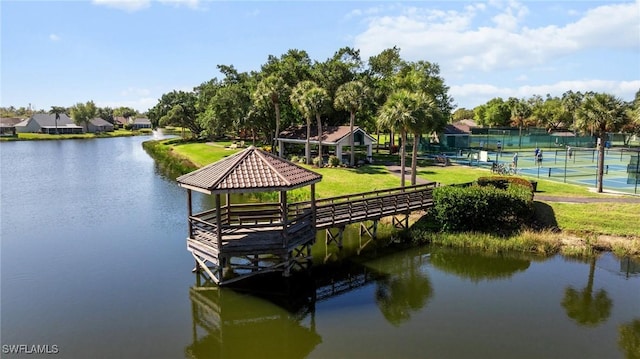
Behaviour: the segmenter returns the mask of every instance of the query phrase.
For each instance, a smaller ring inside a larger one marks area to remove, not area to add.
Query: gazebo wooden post
[[[226,217],[225,219],[227,224],[231,223],[230,222],[231,214],[231,193],[229,192],[228,191],[225,195],[225,199],[226,205],[225,203],[226,211]]]
[[[215,200],[216,222],[216,237],[218,249],[220,251],[222,251],[222,228],[221,207],[221,201],[220,194],[216,194],[215,196]]]
[[[315,190],[315,183],[311,183],[311,212],[312,212],[311,217],[311,225],[314,232],[315,232],[316,228],[316,211]]]
[[[191,189],[187,189],[187,194],[188,214],[188,238],[192,238],[193,228],[192,222],[191,219],[193,213],[192,212],[192,193]]]
[[[286,247],[288,246],[288,218],[287,195],[287,191],[280,191],[280,199],[282,230],[283,242],[283,246]]]

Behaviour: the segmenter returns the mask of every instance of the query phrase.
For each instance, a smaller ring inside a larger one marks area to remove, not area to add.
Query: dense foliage
[[[471,231],[490,232],[502,234],[510,233],[518,229],[530,219],[533,213],[533,204],[531,192],[531,188],[519,184],[509,183],[504,190],[500,186],[474,184],[470,186],[444,186],[434,189],[434,207],[435,219],[444,231]]]

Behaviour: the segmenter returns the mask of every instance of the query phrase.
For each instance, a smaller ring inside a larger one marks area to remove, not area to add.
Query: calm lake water
[[[321,239],[314,248],[313,272],[286,282],[272,277],[260,277],[248,288],[215,288],[191,273],[194,263],[186,248],[186,194],[174,181],[159,174],[153,161],[140,146],[149,137],[0,143],[1,167],[1,358],[22,356],[9,353],[13,345],[46,345],[58,355],[26,354],[22,357],[99,358],[542,358],[640,358],[640,263],[605,255],[591,262],[520,255],[489,255],[425,247],[390,251],[383,238],[369,244],[357,255],[361,243],[356,231],[348,232],[345,249],[326,248]],[[207,197],[195,197],[196,206],[205,207]]]

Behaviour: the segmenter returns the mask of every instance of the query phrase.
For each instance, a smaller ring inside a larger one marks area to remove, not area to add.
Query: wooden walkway
[[[197,270],[202,270],[219,284],[223,282],[222,269],[226,267],[240,274],[224,281],[228,283],[259,273],[275,271],[283,271],[287,276],[293,267],[307,267],[311,260],[310,246],[315,242],[317,230],[326,230],[326,244],[334,243],[341,248],[343,231],[348,224],[360,223],[360,234],[376,238],[378,220],[385,217],[392,217],[394,226],[405,229],[408,225],[408,216],[413,211],[429,209],[433,204],[432,191],[438,184],[431,183],[399,188],[388,189],[289,204],[275,203],[233,204],[193,214],[189,218],[190,235],[187,241],[187,248],[195,257]],[[213,264],[212,268],[206,263]]]

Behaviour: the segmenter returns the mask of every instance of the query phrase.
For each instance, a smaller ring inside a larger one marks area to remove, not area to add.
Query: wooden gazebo
[[[195,259],[197,271],[203,271],[216,283],[221,285],[254,275],[270,271],[283,271],[286,277],[295,265],[305,266],[311,264],[310,252],[316,236],[315,219],[315,185],[323,176],[252,146],[243,151],[177,178],[179,185],[187,189],[188,201],[188,230],[187,247]],[[231,193],[274,192],[279,192],[279,203],[231,204]],[[215,196],[215,208],[193,214],[192,199],[192,190]],[[295,204],[287,204],[287,191],[311,185],[311,201]],[[226,198],[223,204],[222,195]]]

